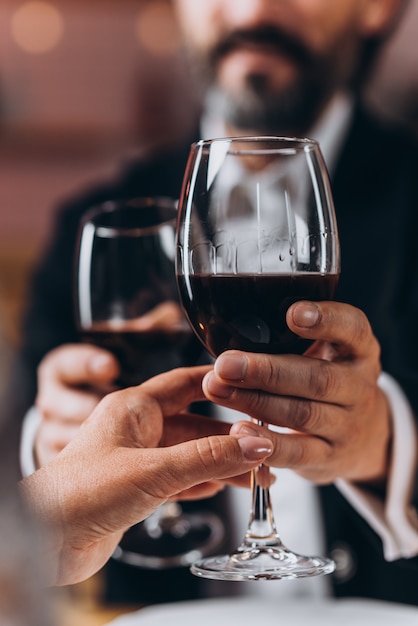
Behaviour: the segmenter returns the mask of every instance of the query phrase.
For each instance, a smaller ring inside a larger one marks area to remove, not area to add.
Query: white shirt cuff
[[[382,540],[385,559],[390,561],[402,558],[409,558],[418,555],[418,514],[411,504],[411,497],[414,484],[417,461],[417,433],[414,415],[407,399],[402,389],[394,379],[386,373],[382,373],[378,382],[387,397],[390,406],[393,425],[393,435],[392,458],[387,487],[387,493],[385,502],[359,486],[340,479],[336,481],[336,485],[343,495],[376,532]]]
[[[37,432],[41,422],[41,416],[38,410],[34,406],[29,409],[24,418],[21,432],[20,449],[20,467],[23,478],[27,477],[36,470],[35,456],[34,452],[35,448],[35,440]]]

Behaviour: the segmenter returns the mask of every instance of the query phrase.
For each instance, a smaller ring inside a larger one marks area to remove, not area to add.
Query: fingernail
[[[106,354],[96,354],[89,359],[89,368],[92,373],[101,373],[107,369],[112,362],[110,357]]]
[[[244,380],[248,365],[248,360],[246,356],[232,353],[224,354],[219,357],[215,364],[215,370],[217,374],[223,378],[230,380],[237,380],[242,381]]]
[[[205,376],[205,382],[207,391],[212,395],[221,398],[227,398],[231,396],[234,390],[234,388],[228,385],[226,385],[218,381],[215,375],[211,372]]]
[[[254,437],[260,437],[261,430],[255,426],[254,426],[249,423],[250,424],[247,424],[239,425],[238,429],[237,429],[235,434],[246,435],[248,435]]]
[[[314,326],[318,323],[320,315],[319,308],[315,303],[309,302],[302,302],[304,303],[299,303],[294,306],[292,313],[293,322],[298,326],[304,328],[310,328]]]
[[[238,439],[238,443],[242,451],[243,455],[247,460],[252,461],[256,461],[261,460],[272,453],[272,444],[268,439],[256,437],[243,437]]]

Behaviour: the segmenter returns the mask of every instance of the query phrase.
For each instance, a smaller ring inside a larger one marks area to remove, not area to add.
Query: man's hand
[[[249,422],[241,422],[234,425],[231,433],[262,433],[273,438],[275,450],[266,463],[271,466],[292,468],[299,474],[319,484],[328,483],[340,478],[384,487],[389,465],[391,425],[387,400],[377,383],[380,372],[380,349],[364,314],[353,306],[331,302],[297,302],[287,311],[287,322],[290,329],[302,337],[315,340],[304,356],[255,354],[235,351],[226,352],[217,359],[213,372],[208,373],[204,381],[204,392],[209,399],[222,405],[243,411],[253,418],[278,426],[290,428],[293,432],[269,434]]]
[[[83,422],[92,411],[103,396],[116,388],[115,382],[120,374],[120,366],[116,358],[108,351],[92,345],[84,344],[69,344],[53,350],[43,359],[38,369],[38,390],[36,404],[42,419],[35,442],[35,456],[37,467],[44,465],[63,449],[74,436]],[[123,321],[123,328],[143,332],[175,332],[188,326],[177,302],[168,301],[160,304],[143,316],[129,321]],[[111,324],[117,329],[121,322],[115,322]]]
[[[78,432],[80,426],[93,410],[104,395],[114,389],[114,382],[119,374],[119,364],[111,353],[92,345],[72,344],[60,347],[50,352],[43,360],[38,369],[38,390],[36,405],[42,418],[35,442],[35,456],[38,467],[44,465],[56,456]]]
[[[69,584],[82,580],[97,571],[111,555],[125,530],[146,517],[165,501],[197,486],[211,484],[219,491],[219,481],[246,473],[263,462],[272,451],[271,439],[244,435],[227,435],[230,425],[208,418],[195,416],[193,420],[184,411],[191,402],[203,399],[202,378],[209,367],[174,370],[151,379],[142,385],[110,394],[102,400],[74,438],[56,458],[20,483],[23,494],[37,516],[51,526],[51,565],[51,584]],[[159,447],[161,440],[165,447]]]

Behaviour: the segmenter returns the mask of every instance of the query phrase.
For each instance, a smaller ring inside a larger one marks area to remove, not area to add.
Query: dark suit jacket
[[[382,347],[382,367],[402,384],[418,416],[418,258],[418,146],[406,134],[381,126],[360,109],[355,112],[353,124],[332,181],[342,252],[342,271],[336,299],[356,305],[366,313]],[[35,385],[34,374],[37,364],[48,350],[65,342],[78,341],[73,315],[73,272],[75,239],[80,217],[87,208],[109,198],[155,195],[179,197],[182,178],[192,136],[179,148],[146,160],[140,159],[124,167],[118,178],[71,201],[58,213],[54,239],[34,277],[30,306],[25,321],[22,358],[28,370],[31,383],[28,403],[32,400]],[[418,558],[388,563],[384,561],[380,540],[333,486],[320,488],[328,551],[338,558],[340,567],[332,579],[336,596],[363,596],[418,605]],[[205,594],[205,581],[194,579],[186,571],[166,579],[159,573],[130,571],[116,562],[108,566],[108,599],[149,602],[179,599]]]

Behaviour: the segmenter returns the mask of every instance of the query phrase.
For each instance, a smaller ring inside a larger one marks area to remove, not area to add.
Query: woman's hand
[[[22,491],[34,513],[50,526],[51,584],[71,584],[92,575],[108,560],[126,529],[145,518],[164,502],[198,486],[199,495],[219,489],[219,481],[244,474],[266,460],[272,449],[271,439],[243,434],[228,435],[229,425],[209,418],[191,417],[185,411],[190,403],[204,398],[202,391],[202,378],[209,371],[207,367],[174,370],[151,379],[142,385],[109,394],[101,401],[73,439],[52,461],[21,482]]]

